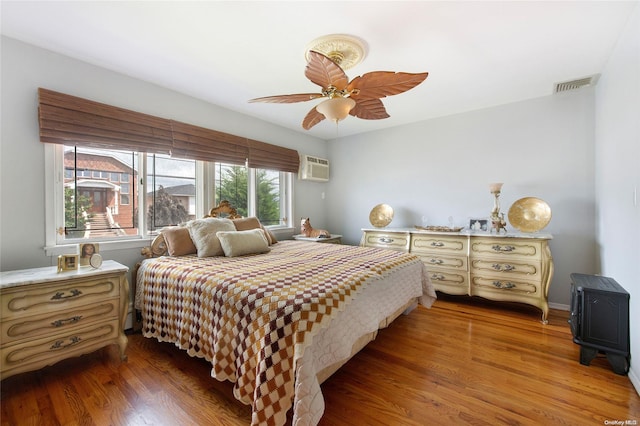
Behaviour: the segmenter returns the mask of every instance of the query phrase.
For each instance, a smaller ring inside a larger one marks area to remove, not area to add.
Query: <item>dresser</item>
[[[0,348],[0,367],[1,379],[23,372],[35,370],[67,358],[91,352],[108,345],[117,344],[121,360],[126,359],[127,338],[123,331],[129,302],[129,286],[126,275],[129,268],[114,261],[106,260],[99,269],[88,267],[57,273],[57,267],[49,267],[0,272],[1,325],[2,333]]]
[[[548,316],[548,290],[553,274],[553,261],[548,243],[552,236],[548,234],[531,234],[517,233],[497,234],[462,232],[433,232],[407,228],[385,228],[383,229],[363,229],[361,245],[371,247],[377,247],[412,253],[419,257],[426,265],[432,282],[437,290],[447,294],[477,296],[492,300],[524,303],[535,306],[542,310],[542,322],[546,324]]]

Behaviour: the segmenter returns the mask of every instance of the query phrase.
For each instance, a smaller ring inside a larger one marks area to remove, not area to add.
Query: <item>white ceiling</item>
[[[175,90],[226,108],[324,139],[329,139],[552,94],[555,83],[600,73],[637,1],[484,1],[338,2],[210,1],[188,2],[152,1],[43,1],[1,1],[1,30],[4,35]],[[368,54],[361,64],[347,71],[349,78],[371,71],[430,72],[427,80],[412,90],[383,100],[390,118],[372,121],[349,117],[337,127],[326,120],[307,132],[301,128],[302,119],[319,101],[290,104],[247,103],[249,99],[264,96],[317,91],[318,87],[304,77],[305,47],[316,37],[336,33],[349,34],[365,40]]]

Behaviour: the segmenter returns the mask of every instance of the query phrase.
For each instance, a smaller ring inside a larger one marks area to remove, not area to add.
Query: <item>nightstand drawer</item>
[[[63,311],[58,311],[54,313],[46,313],[38,315],[22,317],[7,321],[2,321],[2,345],[5,346],[16,340],[22,339],[26,338],[32,340],[44,335],[51,335],[54,333],[64,333],[66,330],[85,326],[94,322],[110,319],[117,320],[119,311],[118,307],[119,299],[111,299],[100,303],[96,303]]]
[[[111,298],[117,298],[119,294],[120,281],[118,276],[106,276],[89,278],[66,283],[54,284],[32,285],[28,290],[17,288],[13,291],[9,290],[1,294],[1,302],[3,322],[16,317],[21,317],[60,310],[66,310]]]
[[[65,333],[61,333],[39,339],[22,342],[18,344],[3,346],[1,350],[0,366],[3,376],[7,376],[52,364],[62,359],[90,352],[104,346],[106,342],[116,343],[120,332],[118,319],[103,321],[87,327],[75,329]]]

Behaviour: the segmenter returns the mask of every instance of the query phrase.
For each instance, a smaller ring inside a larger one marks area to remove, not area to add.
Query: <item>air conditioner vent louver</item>
[[[308,180],[321,182],[325,182],[329,180],[329,161],[325,159],[315,157],[307,155],[303,155],[301,158],[301,162],[299,172],[300,179],[304,180]]]
[[[591,86],[596,84],[598,79],[599,75],[594,75],[587,77],[559,83],[556,82],[554,92],[557,93],[573,90],[579,89],[583,87]]]

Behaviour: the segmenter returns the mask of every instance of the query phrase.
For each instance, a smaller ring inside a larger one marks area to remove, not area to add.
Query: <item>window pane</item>
[[[111,173],[110,176],[110,180],[114,182],[119,182],[119,173]]]
[[[135,204],[122,205],[120,196],[121,186],[105,180],[111,173],[126,173],[132,177],[136,177],[135,153],[131,152],[101,150],[84,148],[64,147],[64,167],[75,171],[76,179],[73,178],[73,173],[65,173],[64,186],[65,239],[88,238],[114,238],[130,235],[137,235],[136,218],[135,214],[136,208]],[[131,188],[135,188],[132,179],[126,182]]]
[[[261,223],[266,226],[273,225],[279,225],[282,216],[280,211],[281,207],[280,201],[281,199],[281,193],[280,172],[271,170],[256,169],[256,214]]]
[[[219,163],[215,163],[215,201],[216,205],[225,200],[229,201],[232,206],[236,208],[239,214],[244,217],[248,217],[248,171],[247,167]]]
[[[172,158],[166,155],[157,154],[148,156],[147,175],[147,194],[146,194],[148,209],[146,217],[148,222],[147,229],[151,231],[167,226],[179,224],[195,218],[196,198],[196,164],[195,160],[189,160]]]

